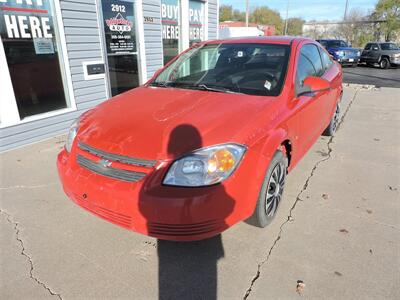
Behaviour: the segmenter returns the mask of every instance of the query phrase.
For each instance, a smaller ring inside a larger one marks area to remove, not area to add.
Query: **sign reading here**
[[[49,15],[49,11],[47,9],[43,9],[43,0],[0,0],[1,4],[5,3],[7,5],[1,5],[0,8],[3,12],[3,18],[8,38],[18,39],[19,38],[51,38],[53,37],[50,26],[50,20],[48,16],[34,16],[39,14]],[[26,12],[26,16],[22,14]],[[22,7],[17,5],[24,5]]]

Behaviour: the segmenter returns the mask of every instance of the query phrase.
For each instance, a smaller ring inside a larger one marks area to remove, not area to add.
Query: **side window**
[[[364,50],[370,50],[371,48],[371,44],[369,43],[365,46]]]
[[[303,46],[300,52],[306,56],[307,56],[313,65],[316,73],[314,76],[321,76],[324,72],[322,65],[321,58],[318,50],[316,46],[312,44],[308,44],[304,46]]]
[[[328,70],[331,66],[332,66],[333,62],[331,58],[328,53],[321,48],[319,48],[320,53],[321,55],[324,71]]]
[[[298,93],[302,91],[304,79],[309,76],[321,76],[324,72],[322,65],[321,58],[318,50],[316,46],[312,44],[307,44],[301,48],[297,67],[296,80],[296,92]]]

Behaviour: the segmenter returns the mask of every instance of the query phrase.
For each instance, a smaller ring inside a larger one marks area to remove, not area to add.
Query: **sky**
[[[346,0],[289,0],[289,9],[288,17],[301,17],[307,21],[314,20],[322,21],[323,20],[339,20],[343,19]],[[272,9],[279,11],[283,19],[286,15],[286,10],[287,0],[249,0],[251,10],[259,6],[267,6]],[[366,13],[374,8],[378,0],[348,0],[348,12],[352,9],[361,10]],[[245,11],[246,4],[246,0],[219,0],[221,5],[232,5],[234,9]]]

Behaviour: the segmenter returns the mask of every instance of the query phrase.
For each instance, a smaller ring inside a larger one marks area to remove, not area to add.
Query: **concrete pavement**
[[[99,298],[134,299],[293,299],[300,296],[295,292],[297,279],[305,282],[303,297],[313,299],[400,299],[400,177],[400,109],[398,89],[362,90],[346,87],[342,106],[343,118],[338,132],[333,139],[321,138],[289,176],[283,201],[274,222],[265,229],[255,228],[245,223],[238,224],[221,235],[206,241],[191,243],[164,242],[127,231],[97,218],[79,208],[64,196],[56,174],[55,161],[56,155],[63,145],[63,136],[0,155],[1,176],[0,181],[0,248],[0,298],[9,299],[95,299]]]

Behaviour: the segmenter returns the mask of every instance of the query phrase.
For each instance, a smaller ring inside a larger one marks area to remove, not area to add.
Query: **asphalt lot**
[[[346,88],[342,103],[342,120],[337,134],[331,140],[322,136],[305,157],[288,177],[284,198],[275,220],[269,227],[262,229],[241,222],[217,237],[204,241],[189,243],[163,242],[125,230],[91,215],[68,200],[63,192],[57,177],[55,163],[57,153],[63,146],[63,136],[5,153],[0,154],[1,175],[0,182],[0,299],[259,299],[302,299],[296,291],[297,280],[306,283],[301,295],[307,299],[400,299],[400,138],[400,109],[397,89],[385,88],[374,90]]]
[[[359,64],[357,68],[347,67],[343,67],[343,71],[344,75],[343,82],[348,83],[357,84],[361,84],[374,85],[377,87],[387,87],[400,88],[400,67],[392,67],[388,69],[384,70],[376,66],[372,67],[367,66],[364,64]]]

